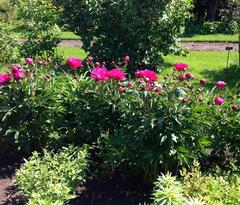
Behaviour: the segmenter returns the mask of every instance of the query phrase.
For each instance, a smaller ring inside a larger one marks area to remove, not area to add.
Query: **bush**
[[[24,22],[23,27],[24,33],[24,37],[27,37],[26,42],[21,46],[20,50],[20,54],[24,57],[34,57],[38,56],[46,59],[47,57],[55,55],[57,44],[59,43],[59,39],[57,37],[57,31],[60,29],[56,26],[59,20],[59,16],[60,10],[54,6],[51,0],[22,0],[18,2],[18,15],[20,19]]]
[[[76,186],[81,184],[85,182],[85,174],[88,167],[88,154],[86,148],[79,148],[71,146],[55,153],[44,150],[44,154],[43,158],[39,153],[35,152],[33,154],[22,166],[16,173],[16,185],[22,190],[25,195],[29,200],[27,204],[30,205],[63,205],[69,200],[76,197],[75,192]]]
[[[110,67],[112,60],[119,61],[119,57],[129,54],[133,59],[128,67],[129,71],[133,72],[136,68],[146,65],[153,67],[161,65],[163,55],[172,54],[179,54],[183,51],[178,42],[178,37],[182,30],[185,20],[189,15],[188,9],[190,4],[189,0],[173,0],[169,1],[155,0],[145,0],[140,2],[135,0],[101,1],[88,1],[84,0],[80,1],[76,0],[68,2],[59,0],[58,2],[64,6],[65,18],[72,30],[80,36],[84,44],[84,49],[90,51],[91,55],[95,56],[97,60],[105,61]]]
[[[206,22],[200,23],[196,22],[190,23],[186,27],[185,33],[190,34],[236,34],[238,30],[238,26],[237,22],[233,20],[234,21],[222,21]]]
[[[14,9],[15,9],[13,5],[12,5],[10,0],[1,0],[0,5],[0,23],[5,23],[11,21],[15,16]]]
[[[89,56],[86,63],[74,57],[67,60],[68,66],[64,65],[55,69],[31,64],[26,65],[30,70],[18,68],[16,74],[12,67],[12,74],[14,78],[10,82],[3,84],[1,88],[3,95],[0,96],[2,108],[2,119],[1,140],[15,139],[18,146],[23,150],[40,150],[45,147],[57,147],[65,143],[80,145],[87,143],[94,146],[95,150],[94,154],[103,167],[113,170],[120,169],[128,176],[134,173],[144,175],[147,180],[153,181],[160,172],[170,171],[177,173],[180,167],[191,164],[194,159],[202,159],[207,157],[211,151],[221,157],[223,153],[239,158],[239,133],[240,126],[238,105],[240,100],[237,95],[229,91],[225,82],[219,81],[211,91],[205,87],[207,81],[203,78],[200,83],[194,82],[192,73],[188,73],[188,64],[175,64],[173,73],[158,81],[158,76],[156,72],[147,69],[135,71],[136,79],[131,79],[125,72],[128,58],[127,55],[119,66],[109,71],[103,64],[92,62]],[[17,74],[24,70],[26,77],[16,80]]]
[[[18,48],[19,50],[19,44],[18,39],[12,36],[11,29],[10,31],[9,25],[0,23],[0,51],[1,49],[0,56],[0,66],[1,64],[3,65],[8,64],[12,62],[17,61],[19,58],[19,53]]]
[[[15,152],[17,148],[22,151],[28,153],[34,150],[40,150],[46,146],[50,146],[55,143],[60,143],[57,127],[60,129],[63,122],[63,117],[66,109],[65,105],[69,100],[68,92],[72,92],[72,83],[67,76],[62,76],[57,74],[57,69],[53,69],[54,62],[40,61],[35,60],[32,64],[26,63],[22,65],[13,65],[11,71],[10,82],[0,87],[1,92],[0,99],[0,111],[1,127],[0,131],[1,135],[1,151],[7,150]]]
[[[155,184],[155,188],[153,194],[154,204],[178,205],[185,204],[198,205],[202,205],[206,204],[213,205],[217,204],[221,205],[226,204],[240,204],[239,198],[240,194],[239,188],[240,182],[240,177],[236,174],[230,174],[228,173],[215,175],[209,174],[203,174],[200,170],[199,164],[195,163],[193,169],[190,171],[183,170],[182,174],[183,178],[178,180],[170,175],[163,175],[159,177]]]

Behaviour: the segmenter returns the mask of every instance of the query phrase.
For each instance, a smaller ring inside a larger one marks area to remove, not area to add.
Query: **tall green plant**
[[[63,1],[59,0],[58,2],[63,5],[65,14],[64,18],[74,32],[81,36],[85,49],[90,51],[91,55],[95,56],[100,61],[105,61],[110,65],[113,60],[118,61],[120,56],[130,55],[132,60],[128,67],[131,71],[146,64],[153,67],[161,65],[163,55],[172,54],[177,54],[184,53],[178,41],[178,37],[182,30],[185,20],[189,15],[188,9],[190,5],[190,0],[172,0],[168,1],[156,0],[146,0],[142,1],[134,0],[111,0],[107,1],[103,0],[99,1],[93,0],[90,1],[84,0]]]
[[[21,46],[20,51],[21,55],[25,57],[30,57],[39,56],[47,58],[49,56],[53,56],[55,53],[57,45],[59,41],[56,34],[58,29],[56,25],[58,24],[60,10],[56,7],[54,5],[51,0],[22,0],[18,2],[19,11],[18,9],[18,14],[20,18],[23,22],[23,29],[25,30],[24,35],[26,38],[26,42]]]

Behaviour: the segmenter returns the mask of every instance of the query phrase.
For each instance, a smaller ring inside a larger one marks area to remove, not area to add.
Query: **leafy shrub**
[[[16,147],[22,151],[28,153],[34,150],[40,150],[45,147],[56,141],[60,141],[57,128],[61,127],[62,119],[61,117],[64,116],[65,110],[65,105],[69,100],[69,88],[72,93],[71,82],[67,76],[63,77],[56,74],[57,69],[52,69],[53,65],[53,62],[42,61],[38,62],[37,59],[33,64],[13,65],[10,72],[11,74],[11,81],[0,88],[1,92],[0,99],[1,104],[0,108],[1,130],[0,128],[1,138],[1,150],[9,150],[16,151]]]
[[[24,65],[29,68],[30,72],[24,69],[17,69],[17,74],[12,67],[13,79],[2,87],[3,95],[0,96],[2,108],[2,119],[1,140],[7,140],[15,138],[18,146],[24,150],[33,150],[51,146],[59,146],[63,143],[69,143],[79,145],[86,143],[94,146],[95,150],[94,154],[103,167],[113,170],[120,168],[127,176],[133,173],[143,174],[147,180],[154,180],[160,172],[172,171],[177,174],[179,167],[191,164],[193,160],[205,158],[209,153],[208,149],[219,156],[224,152],[239,159],[239,130],[240,122],[238,106],[240,101],[237,95],[229,91],[225,82],[219,80],[211,91],[205,87],[206,80],[202,79],[200,83],[194,82],[192,73],[188,72],[188,64],[175,64],[173,72],[160,81],[156,72],[147,69],[135,71],[136,79],[131,79],[124,71],[131,57],[125,56],[123,62],[114,69],[109,70],[99,62],[94,63],[89,56],[86,62],[76,58],[67,59],[68,66],[64,65],[55,69],[48,67],[37,67],[32,64]],[[16,81],[16,77],[20,78],[22,70],[27,76]],[[25,59],[29,63],[32,59]]]
[[[25,32],[23,36],[27,38],[25,43],[21,46],[20,50],[20,54],[24,57],[33,57],[37,56],[46,58],[50,56],[54,56],[59,39],[57,37],[57,30],[58,30],[56,25],[58,21],[59,17],[60,10],[54,6],[51,0],[22,0],[18,2],[18,14],[19,18],[21,18],[24,23],[23,28]]]
[[[44,150],[44,154],[43,158],[39,153],[35,152],[33,154],[22,166],[16,173],[16,184],[23,192],[29,200],[27,204],[30,205],[63,205],[67,201],[71,199],[76,197],[75,192],[76,186],[85,182],[85,175],[88,165],[88,155],[87,148],[80,148],[71,146],[56,153],[51,152]]]
[[[1,49],[0,56],[0,64],[7,64],[15,61],[18,60],[19,56],[19,50],[18,52],[19,46],[18,39],[17,39],[11,35],[11,32],[9,26],[5,24],[1,24],[0,22],[0,51]]]
[[[154,199],[154,204],[157,205],[178,205],[183,204],[183,199],[184,201],[183,193],[182,195],[183,189],[182,184],[178,181],[177,181],[175,177],[172,177],[168,172],[168,174],[160,176],[155,183],[155,187],[153,195]]]
[[[203,174],[200,170],[199,164],[195,162],[192,170],[188,172],[185,168],[182,172],[183,178],[178,180],[170,175],[164,175],[159,177],[155,184],[155,188],[153,194],[154,204],[164,204],[168,205],[172,204],[179,205],[184,204],[199,205],[203,205],[207,204],[211,205],[220,204],[218,205],[229,204],[239,204],[239,198],[240,194],[239,187],[240,179],[237,174],[230,174],[228,173],[216,175],[208,174]]]
[[[238,25],[236,21],[233,20],[229,22],[227,21],[221,21],[207,22],[199,23],[197,22],[189,23],[185,31],[188,34],[236,34],[238,30]]]
[[[14,10],[14,6],[12,5],[10,0],[1,0],[0,5],[0,23],[5,23],[11,21],[15,15]]]
[[[132,73],[136,67],[145,66],[140,64],[145,64],[153,66],[159,66],[162,61],[162,56],[173,53],[178,54],[183,53],[178,41],[178,36],[182,31],[185,20],[189,15],[188,10],[190,3],[188,0],[173,0],[169,1],[155,0],[145,0],[140,2],[133,0],[89,1],[83,0],[81,1],[75,0],[68,2],[59,0],[58,3],[63,5],[65,14],[65,18],[72,30],[80,36],[84,44],[84,49],[88,51],[99,60],[105,61],[110,66],[113,59],[116,63],[121,56],[128,55],[132,56],[133,60],[128,67]]]

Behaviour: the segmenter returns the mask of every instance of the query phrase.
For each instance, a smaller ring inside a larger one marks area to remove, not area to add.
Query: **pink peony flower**
[[[123,87],[120,87],[119,90],[120,93],[125,93],[126,91],[127,90]]]
[[[92,56],[88,56],[87,59],[88,64],[89,63],[93,61],[93,57]]]
[[[67,63],[72,70],[75,70],[80,67],[83,67],[83,64],[81,59],[79,58],[77,58],[71,57],[67,59]]]
[[[231,106],[232,111],[236,112],[237,110],[238,112],[238,106],[234,104],[232,105]]]
[[[133,85],[133,84],[130,80],[127,85],[128,87],[132,87]]]
[[[151,83],[147,83],[146,88],[147,91],[151,91],[155,88],[153,88],[153,84]]]
[[[91,78],[95,79],[97,81],[103,81],[108,79],[108,71],[105,66],[100,67],[99,69],[99,67],[92,69],[91,76]]]
[[[216,98],[215,96],[214,103],[216,105],[222,105],[224,103],[224,99],[218,96]]]
[[[216,81],[216,86],[219,88],[224,88],[226,84],[224,81],[218,81],[217,83]]]
[[[101,66],[100,62],[97,62],[95,63],[96,67],[100,67]]]
[[[25,58],[25,63],[28,64],[33,64],[33,59],[31,58]]]
[[[39,65],[43,65],[45,63],[43,61],[39,60],[38,63]]]
[[[155,90],[156,94],[160,95],[162,92],[161,90],[156,90],[156,92]]]
[[[130,61],[130,57],[129,56],[125,56],[124,58],[123,56],[123,60],[126,64],[127,63]]]
[[[11,69],[12,72],[16,72],[20,69],[21,69],[20,65],[18,64],[16,64],[12,66]]]
[[[204,86],[207,82],[207,80],[203,78],[203,79],[200,80],[200,84]]]
[[[126,80],[126,78],[125,74],[121,68],[117,68],[110,70],[108,73],[108,77],[109,79],[122,80]]]
[[[188,64],[181,63],[178,63],[174,64],[174,66],[175,70],[180,71],[186,71],[188,68]]]
[[[189,73],[186,74],[186,78],[189,79],[193,79],[194,77],[194,75],[193,74],[189,72]]]
[[[154,81],[156,81],[158,78],[157,74],[153,71],[151,70],[146,69],[144,70],[138,70],[135,72],[135,76],[138,78],[143,78],[147,80]]]
[[[185,74],[181,74],[180,76],[179,74],[179,79],[180,81],[184,81],[186,79],[186,75]]]
[[[7,73],[0,73],[0,87],[4,86],[4,84],[9,83],[11,79],[10,75]]]
[[[12,72],[12,74],[15,80],[18,80],[26,78],[25,77],[24,71],[22,69],[18,69],[16,72]]]

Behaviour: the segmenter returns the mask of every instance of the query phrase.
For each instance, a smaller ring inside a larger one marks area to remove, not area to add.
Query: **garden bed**
[[[22,198],[18,196],[18,194],[15,189],[13,185],[13,180],[15,179],[14,175],[15,169],[19,168],[21,163],[23,162],[22,157],[23,156],[5,155],[0,155],[0,204],[3,205],[11,205],[9,204],[16,205],[20,205],[24,204]]]

